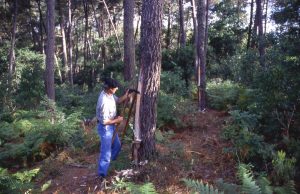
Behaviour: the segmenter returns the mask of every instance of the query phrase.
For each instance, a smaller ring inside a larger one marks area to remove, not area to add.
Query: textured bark
[[[142,143],[139,152],[141,159],[149,159],[155,156],[156,152],[155,147],[155,140],[154,136],[156,127],[157,107],[157,100],[160,84],[161,62],[161,40],[162,14],[162,9],[163,5],[162,0],[144,0],[142,5],[141,34],[141,72],[143,75],[141,96],[140,115],[140,121]]]
[[[46,91],[48,98],[53,100],[54,101],[55,101],[55,97],[54,80],[54,59],[55,51],[54,53],[55,45],[55,0],[47,0],[47,38],[46,57],[46,74],[45,79],[46,87]]]
[[[248,30],[247,46],[247,49],[251,48],[250,47],[251,40],[252,30],[253,16],[253,9],[254,3],[253,1],[255,0],[251,0],[250,16],[250,18]]]
[[[130,81],[134,78],[135,70],[135,53],[134,32],[134,23],[133,25],[134,17],[134,4],[135,6],[134,0],[124,0],[124,4],[123,2],[124,8],[124,77],[125,81]]]
[[[178,0],[179,10],[179,23],[180,27],[179,36],[179,43],[180,47],[185,47],[186,45],[186,38],[184,24],[184,15],[183,4],[183,0]]]
[[[206,23],[206,5],[207,1],[205,0],[200,0],[198,6],[197,14],[198,24],[198,40],[197,44],[198,62],[198,90],[198,95],[199,111],[204,111],[206,107],[206,74],[205,47],[205,43]]]

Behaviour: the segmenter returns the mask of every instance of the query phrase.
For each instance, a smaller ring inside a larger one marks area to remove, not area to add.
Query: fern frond
[[[251,171],[247,169],[248,166],[244,164],[240,164],[238,168],[238,176],[239,178],[242,182],[242,189],[241,187],[242,192],[249,194],[261,194],[261,190],[260,188],[256,183],[253,177],[253,175]]]
[[[187,179],[182,179],[182,180],[185,184],[185,185],[193,190],[193,191],[198,192],[202,194],[224,194],[224,192],[219,192],[218,189],[216,189],[211,185],[203,183],[202,180],[200,182],[195,180]]]
[[[295,188],[295,184],[294,181],[289,181],[288,183],[282,186],[276,187],[274,188],[274,192],[277,194],[297,194],[297,192]]]

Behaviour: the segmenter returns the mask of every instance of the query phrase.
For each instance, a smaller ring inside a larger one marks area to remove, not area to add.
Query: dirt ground
[[[153,183],[158,193],[178,193],[182,194],[189,193],[189,189],[182,183],[182,178],[197,180],[214,184],[214,181],[221,178],[227,182],[235,183],[236,164],[232,156],[223,152],[223,148],[228,144],[220,139],[220,133],[225,120],[228,116],[225,112],[221,112],[213,110],[208,110],[203,113],[200,112],[185,116],[182,119],[184,126],[179,128],[171,127],[167,130],[173,130],[174,134],[170,135],[169,139],[157,143],[157,150],[159,154],[157,159],[136,167],[130,166],[130,145],[123,145],[122,150],[123,153],[118,160],[126,161],[124,166],[120,166],[120,162],[113,162],[108,177],[104,185],[96,176],[97,160],[99,156],[99,152],[88,153],[80,152],[75,154],[67,151],[63,151],[54,158],[50,159],[44,163],[43,168],[44,175],[42,179],[37,180],[37,184],[43,185],[46,181],[51,181],[51,183],[44,193],[125,193],[113,187],[119,177],[126,177],[122,180],[130,181],[136,184],[143,184],[147,182]]]

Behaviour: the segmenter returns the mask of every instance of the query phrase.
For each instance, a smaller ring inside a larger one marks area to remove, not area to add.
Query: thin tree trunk
[[[264,37],[263,26],[262,9],[261,0],[256,0],[257,12],[258,31],[258,35],[259,37],[258,42],[259,40],[258,44],[260,59],[260,63],[261,67],[265,68],[265,42]]]
[[[15,51],[16,33],[16,20],[18,11],[18,7],[17,0],[14,0],[13,6],[13,10],[14,12],[12,18],[12,22],[11,37],[11,41],[9,53],[9,59],[8,70],[9,68],[8,75],[8,81],[9,91],[8,91],[9,93],[12,86],[12,83],[13,77],[15,70]]]
[[[184,15],[183,11],[184,13],[183,6],[183,0],[178,0],[179,8],[179,21],[180,27],[179,38],[180,36],[179,41],[180,48],[181,47],[185,47],[186,43],[185,29],[184,26]]]
[[[148,159],[153,158],[156,154],[155,144],[155,140],[154,136],[156,127],[157,117],[157,99],[160,85],[161,63],[161,36],[162,20],[162,16],[163,0],[143,0],[142,6],[141,35],[141,71],[143,76],[142,85],[141,96],[140,115],[140,119],[139,123],[141,128],[141,138],[142,140],[141,147],[139,150],[139,154],[142,159]]]
[[[84,41],[84,67],[85,69],[87,65],[88,51],[87,38],[88,24],[89,26],[88,22],[89,24],[88,17],[88,4],[87,0],[84,0],[83,4],[84,6],[85,23]]]
[[[124,0],[124,4],[123,2],[124,8],[124,54],[124,77],[125,81],[130,81],[134,78],[135,70],[135,53],[134,32],[134,23],[133,25],[134,17],[134,4],[135,6],[134,0]]]
[[[62,43],[63,55],[63,62],[64,70],[63,81],[67,80],[68,74],[68,67],[67,50],[66,42],[65,29],[65,20],[64,13],[62,11],[62,7],[64,7],[65,6],[61,5],[61,2],[62,1],[58,0],[59,14],[60,27],[62,39],[61,38]]]
[[[206,0],[200,0],[199,2],[197,14],[198,14],[198,35],[199,33],[197,48],[199,64],[198,69],[198,95],[199,111],[204,111],[206,107],[206,75],[205,46],[205,36],[206,28],[205,30],[206,24]]]
[[[47,0],[47,42],[46,61],[46,81],[45,79],[46,87],[46,91],[48,98],[53,100],[54,102],[55,100],[54,80],[54,60],[55,50],[54,52],[55,46],[55,0]]]
[[[198,66],[199,64],[197,48],[198,40],[198,31],[197,16],[195,0],[191,0],[192,10],[192,14],[194,30],[194,45],[195,49],[194,54],[194,65],[195,73],[195,77],[196,79],[198,74],[197,72]],[[198,81],[199,80],[195,79],[196,83],[198,83]]]
[[[168,2],[168,8],[166,9],[168,9],[167,13],[168,11],[168,15],[167,30],[165,40],[166,44],[166,48],[169,48],[170,44],[171,32],[171,4],[169,0]]]
[[[119,39],[115,26],[111,16],[105,0],[103,0],[103,2],[105,6],[109,19],[113,28],[113,30],[117,39],[119,50],[121,54],[121,59],[123,59],[123,54],[121,48]]]
[[[57,60],[57,55],[56,54],[54,55],[56,67],[57,69],[60,82],[61,83],[63,83],[63,80],[61,70],[59,66],[58,59]]]
[[[40,51],[43,55],[45,53],[44,42],[44,37],[43,28],[44,30],[47,34],[47,30],[44,22],[41,8],[41,4],[40,0],[37,0],[38,7],[39,13],[39,17],[40,21],[39,23],[40,39]]]
[[[247,46],[247,51],[250,47],[252,33],[252,29],[253,15],[253,9],[254,3],[253,1],[255,0],[251,0],[250,16],[250,18],[248,30]]]
[[[73,27],[72,22],[72,0],[68,0],[68,41],[68,47],[69,61],[68,59],[69,65],[69,71],[68,69],[69,80],[72,87],[73,85],[73,65],[72,61],[73,55],[72,51],[73,47],[72,30],[73,32],[72,27]]]
[[[32,19],[31,13],[32,9],[31,11],[32,6],[31,5],[31,1],[29,0],[28,15],[30,22],[31,31],[32,35],[32,39],[34,46],[35,51],[38,47],[38,37],[34,29],[35,27],[35,26]]]

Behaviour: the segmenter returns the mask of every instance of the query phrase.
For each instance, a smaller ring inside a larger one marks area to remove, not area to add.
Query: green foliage
[[[230,112],[232,119],[227,124],[223,132],[222,133],[222,137],[229,140],[233,143],[233,147],[223,149],[226,151],[233,152],[234,154],[238,154],[240,160],[247,160],[255,158],[259,161],[262,162],[270,159],[272,155],[274,147],[264,141],[264,136],[257,134],[255,129],[257,126],[257,115],[246,112],[241,112],[237,110]]]
[[[174,136],[174,131],[171,130],[162,132],[161,130],[156,130],[155,133],[155,138],[158,143],[167,143],[169,139],[173,136]]]
[[[255,180],[252,173],[249,169],[249,166],[248,166],[244,164],[240,164],[238,168],[238,177],[242,183],[241,191],[248,194],[261,194],[261,190],[260,188],[255,181]]]
[[[155,194],[157,193],[153,184],[151,183],[147,183],[140,185],[141,184],[136,184],[132,182],[127,182],[122,179],[117,179],[113,184],[115,191],[122,191],[122,193],[138,194]]]
[[[205,194],[224,194],[224,192],[218,191],[219,190],[215,188],[211,185],[207,183],[203,183],[202,180],[200,182],[195,180],[187,179],[182,179],[182,180],[186,185],[186,186],[190,188],[194,191],[198,193]]]
[[[43,80],[44,66],[44,62],[43,55],[33,52],[27,49],[19,49],[17,55],[16,65],[18,68],[16,74],[18,83],[17,94],[16,102],[24,107],[33,108],[38,106],[41,99],[44,93],[44,84]]]
[[[0,168],[0,192],[3,193],[13,193],[11,194],[18,193],[22,193],[25,191],[33,188],[33,184],[30,182],[32,181],[34,177],[36,177],[39,172],[39,169],[35,169],[27,171],[19,172],[18,172],[14,174],[9,174],[7,170],[2,168]]]
[[[235,105],[237,102],[239,98],[239,93],[241,89],[241,87],[237,84],[230,81],[219,81],[215,80],[210,82],[207,85],[208,103],[212,108],[220,110],[225,110]]]
[[[283,151],[278,151],[273,160],[272,161],[273,167],[274,165],[275,176],[273,176],[273,178],[277,184],[280,183],[285,183],[288,181],[293,179],[295,175],[295,166],[296,160],[297,159],[293,158],[290,159],[286,157],[286,153]]]
[[[227,194],[227,193],[230,194],[239,194],[240,185],[233,184],[231,183],[227,183],[222,180],[224,179],[217,179],[215,182],[218,189],[222,191]]]

